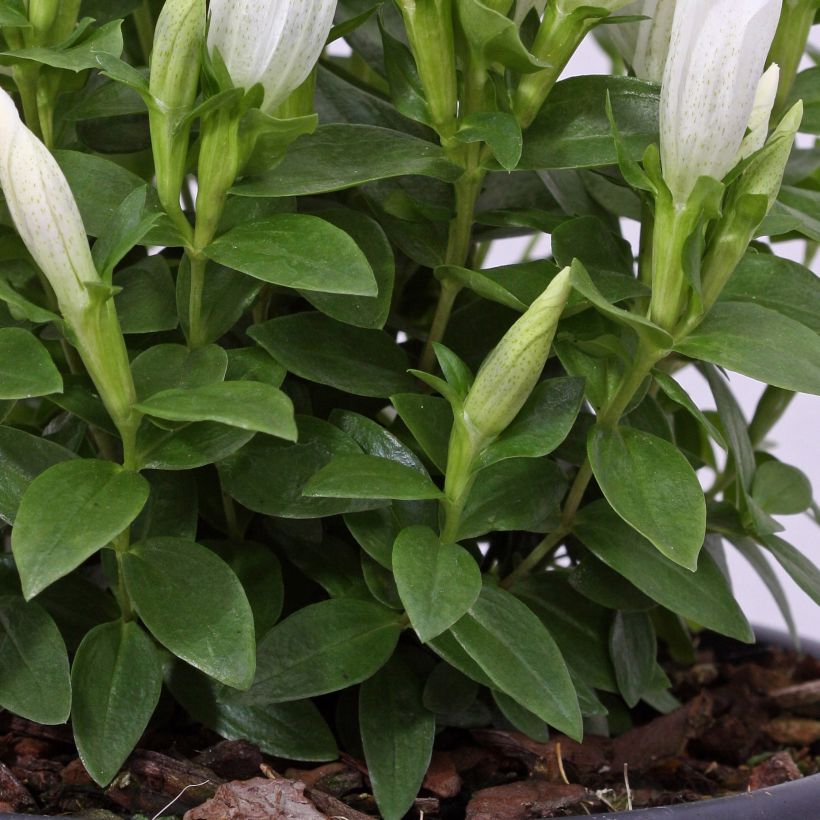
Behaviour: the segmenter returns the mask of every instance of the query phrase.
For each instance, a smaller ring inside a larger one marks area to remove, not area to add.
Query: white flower
[[[337,0],[210,0],[209,50],[218,49],[236,87],[248,89],[260,82],[265,91],[263,109],[270,113],[306,80],[320,56],[332,26]]]
[[[22,122],[12,98],[0,89],[0,181],[11,216],[23,241],[48,280],[67,319],[80,315],[88,304],[89,294],[86,286],[101,282],[89,249],[86,231],[74,198],[66,179],[54,158],[46,148]]]
[[[764,146],[769,130],[769,125],[779,86],[780,70],[778,65],[772,64],[762,77],[758,85],[754,103],[748,126],[748,132],[742,142],[737,161],[747,158],[758,151]]]
[[[754,106],[757,89],[780,16],[781,0],[687,0],[676,5],[670,49],[663,80],[660,117],[661,149],[664,176],[677,204],[685,203],[700,176],[707,176],[722,180],[735,164]]]
[[[638,0],[621,9],[620,15],[638,15],[650,18],[639,22],[633,22],[614,24],[606,28],[611,40],[637,77],[659,83],[662,80],[670,42],[674,14],[677,0]]]

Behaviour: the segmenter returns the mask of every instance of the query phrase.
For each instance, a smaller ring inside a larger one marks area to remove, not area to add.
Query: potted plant
[[[632,708],[674,709],[665,659],[688,665],[705,629],[747,643],[756,639],[725,574],[724,544],[751,560],[789,617],[771,558],[819,603],[820,570],[783,538],[775,515],[815,510],[806,476],[767,452],[766,437],[797,392],[820,394],[820,284],[809,268],[777,255],[781,239],[805,238],[809,263],[819,240],[816,149],[793,149],[797,131],[817,134],[818,68],[798,73],[817,0],[549,0],[271,0],[176,0],[114,3],[11,0],[0,5],[5,91],[0,91],[0,181],[5,199],[0,270],[0,513],[8,536],[0,560],[0,708],[41,725],[70,724],[82,766],[102,788],[114,782],[165,696],[222,737],[250,739],[268,754],[298,762],[333,760],[339,744],[362,758],[382,817],[399,820],[414,804],[442,728],[499,722],[541,742],[550,730],[574,740],[619,731]],[[573,52],[594,31],[623,71],[558,81]],[[483,262],[496,239],[550,234],[550,255],[490,269]],[[750,423],[739,408],[726,371],[746,374],[768,385]],[[710,384],[718,412],[703,412],[674,377],[684,367],[698,367]],[[640,248],[623,239],[623,218],[640,222]],[[342,37],[353,52],[333,57],[324,46]],[[808,779],[791,790],[797,805],[818,783]]]

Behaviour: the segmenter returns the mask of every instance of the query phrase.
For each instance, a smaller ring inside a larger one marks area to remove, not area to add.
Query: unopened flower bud
[[[481,366],[465,402],[463,411],[465,420],[487,443],[497,437],[512,423],[536,386],[546,363],[559,320],[571,291],[570,272],[568,267],[556,276],[542,295],[535,300],[525,314],[514,324]]]
[[[606,27],[606,34],[637,77],[657,83],[661,82],[669,49],[676,0],[639,0],[620,9],[620,15],[644,16],[647,20],[619,23]]]
[[[47,41],[47,36],[56,18],[59,6],[59,0],[30,0],[28,8],[28,17],[33,29],[33,38],[32,43],[43,44]]]

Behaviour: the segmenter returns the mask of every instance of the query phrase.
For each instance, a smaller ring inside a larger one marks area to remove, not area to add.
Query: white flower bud
[[[319,58],[332,25],[337,0],[211,0],[208,46],[211,51],[218,49],[236,87],[248,89],[261,82],[265,92],[263,110],[270,113],[306,80]]]
[[[639,22],[631,22],[614,24],[605,28],[610,39],[637,77],[654,82],[661,83],[669,49],[676,0],[640,0],[632,3],[620,10],[621,15],[638,15],[650,18]]]
[[[676,5],[669,54],[662,87],[660,122],[662,160],[664,177],[678,205],[685,203],[701,175],[722,180],[734,166],[753,110],[757,88],[778,23],[782,0],[690,0]]]

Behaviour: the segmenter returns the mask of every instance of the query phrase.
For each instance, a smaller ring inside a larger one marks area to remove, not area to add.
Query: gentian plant
[[[538,740],[552,729],[574,738],[605,729],[613,703],[674,709],[662,658],[687,662],[702,630],[754,641],[726,574],[726,546],[752,561],[792,624],[772,559],[820,603],[820,571],[781,536],[777,515],[818,512],[806,477],[768,452],[767,436],[797,392],[820,394],[820,283],[809,267],[820,238],[817,147],[794,147],[797,132],[819,133],[820,68],[799,71],[817,0],[384,0],[168,0],[164,3],[4,0],[0,140],[0,401],[0,513],[6,532],[0,563],[0,707],[37,722],[71,724],[83,764],[100,785],[112,781],[150,721],[164,687],[193,718],[228,738],[248,738],[272,755],[307,761],[333,760],[342,746],[364,755],[381,813],[398,820],[413,802],[431,757],[437,726],[511,725]],[[615,58],[612,75],[558,78],[587,36],[598,36]],[[550,234],[549,255],[489,268],[488,253],[499,239]],[[684,368],[698,368],[711,386],[717,412],[702,411],[675,376]],[[732,391],[732,372],[768,385],[751,421],[745,417]],[[777,255],[783,239],[805,239],[806,265]],[[639,247],[624,240],[624,219],[640,223]]]

